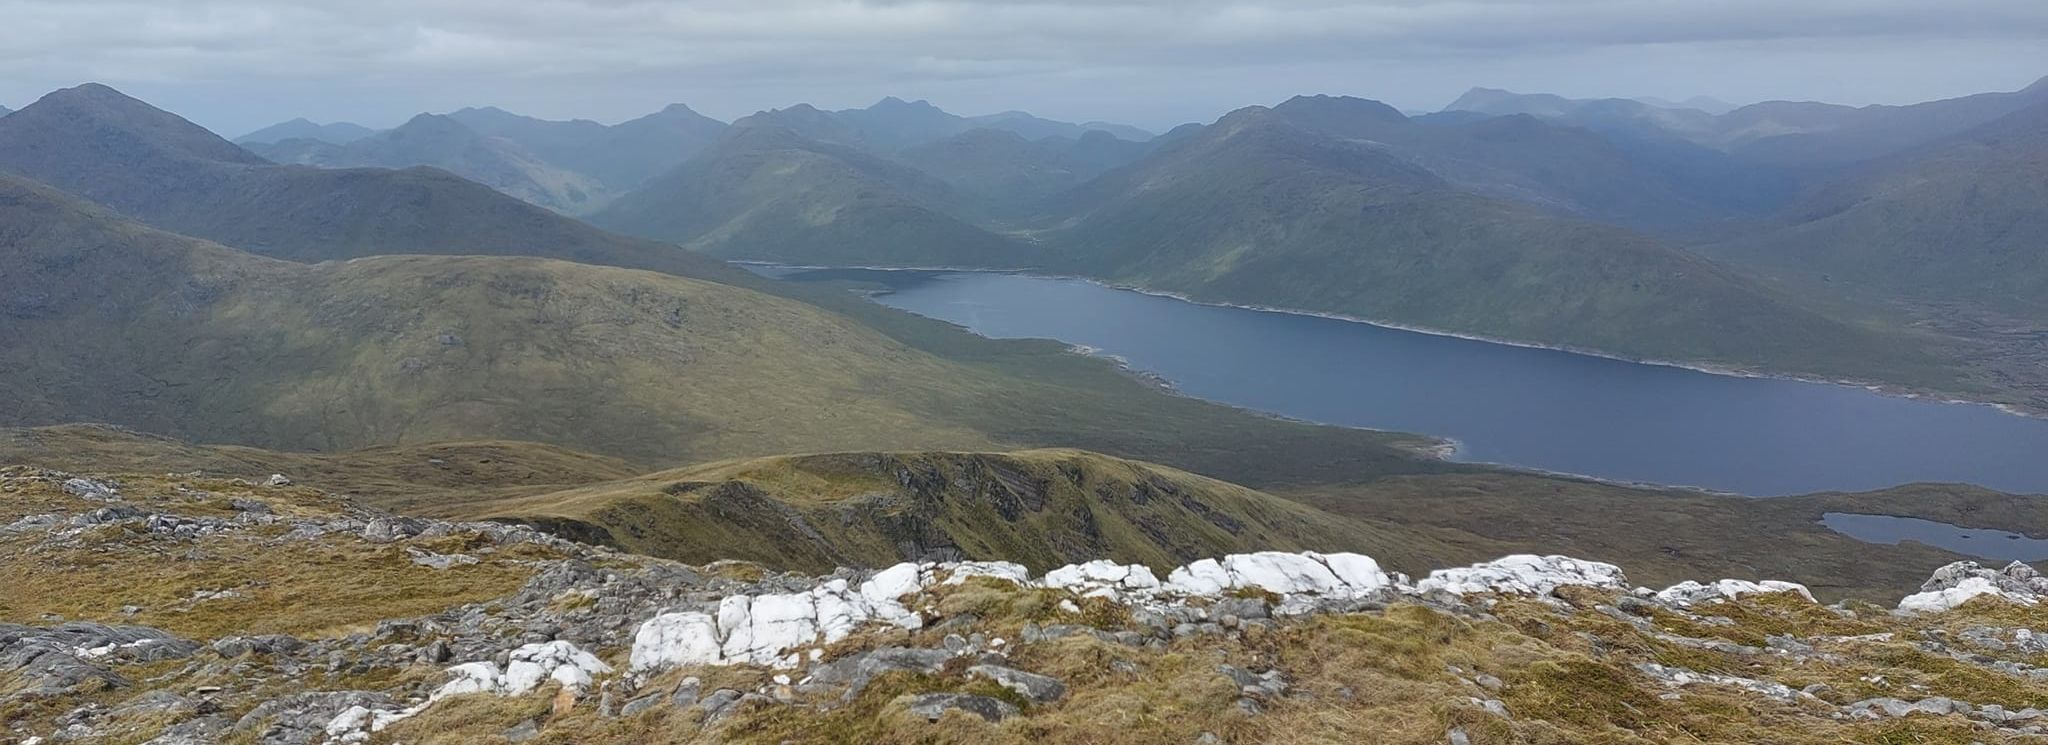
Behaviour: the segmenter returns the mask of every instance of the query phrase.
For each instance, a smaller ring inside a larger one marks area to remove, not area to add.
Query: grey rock
[[[664,697],[660,695],[649,695],[627,701],[619,710],[619,717],[634,717],[663,703]]]
[[[699,678],[693,676],[684,678],[670,695],[670,705],[680,708],[686,708],[697,703],[701,692],[702,682]]]
[[[978,716],[989,722],[997,722],[1020,713],[1016,706],[997,699],[983,696],[954,693],[928,693],[915,696],[908,705],[909,713],[935,722],[948,711],[961,711]]]
[[[987,678],[1025,697],[1034,703],[1048,703],[1062,698],[1067,691],[1064,683],[1055,678],[999,665],[982,664],[968,668],[967,673],[971,676]]]
[[[530,741],[538,737],[540,732],[537,722],[533,720],[527,720],[501,733],[501,737],[512,743],[522,743]]]

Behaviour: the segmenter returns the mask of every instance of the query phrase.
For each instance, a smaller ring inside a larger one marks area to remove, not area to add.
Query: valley
[[[1010,111],[974,116],[891,96],[863,109],[796,103],[718,119],[679,102],[630,119],[543,119],[473,102],[397,117],[323,109],[234,139],[102,83],[74,84],[0,115],[0,562],[25,588],[0,600],[0,742],[144,745],[449,745],[472,742],[1260,742],[1391,741],[1491,745],[1593,742],[2019,742],[2048,733],[2041,609],[2048,581],[2021,561],[2048,559],[2048,79],[2027,88],[1894,106],[1581,98],[1477,88],[1435,113],[1345,95],[1279,95],[1168,129]]]

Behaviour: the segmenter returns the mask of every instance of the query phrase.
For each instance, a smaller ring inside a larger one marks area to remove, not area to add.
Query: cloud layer
[[[1217,0],[371,0],[0,0],[0,103],[20,106],[46,89],[94,79],[187,102],[196,118],[248,126],[289,115],[384,117],[474,103],[496,103],[549,113],[618,118],[681,99],[726,117],[802,99],[847,106],[893,92],[971,111],[1016,104],[1062,115],[1134,118],[1155,126],[1310,89],[1371,95],[1409,107],[1438,106],[1469,85],[1519,85],[1582,95],[1621,94],[1829,97],[1845,100],[1899,100],[2001,87],[2048,72],[2048,4],[2035,0],[1800,0],[1672,0],[1411,0],[1240,2]]]

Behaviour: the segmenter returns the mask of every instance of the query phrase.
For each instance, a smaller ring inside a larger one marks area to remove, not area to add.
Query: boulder
[[[1459,596],[1488,593],[1548,596],[1559,587],[1578,586],[1615,590],[1630,589],[1622,570],[1614,565],[1555,555],[1543,556],[1521,554],[1460,568],[1436,570],[1416,585],[1417,590],[1424,593],[1443,592]]]
[[[1023,696],[1034,703],[1042,704],[1052,702],[1064,697],[1066,690],[1065,684],[1058,679],[999,665],[983,664],[968,668],[967,673],[971,676],[989,679]]]

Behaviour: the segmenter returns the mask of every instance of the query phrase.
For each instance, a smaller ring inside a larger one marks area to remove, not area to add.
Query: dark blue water
[[[990,338],[1043,337],[1088,347],[1161,377],[1187,395],[1318,422],[1429,434],[1457,441],[1457,458],[1630,481],[1693,486],[1757,495],[1875,489],[1915,481],[1966,482],[2020,493],[2048,493],[2048,420],[2011,415],[1989,407],[1889,397],[1853,387],[1716,375],[1675,368],[1395,330],[1336,319],[1201,305],[1073,280],[998,273],[760,269],[791,280],[857,280],[889,286],[877,302],[959,324]]]
[[[1979,558],[1998,560],[2039,561],[2048,558],[2048,540],[2032,538],[2018,533],[1989,529],[1966,528],[1942,522],[1906,517],[1844,513],[1826,513],[1822,522],[1831,529],[1862,541],[1887,544],[1894,544],[1909,540]]]

